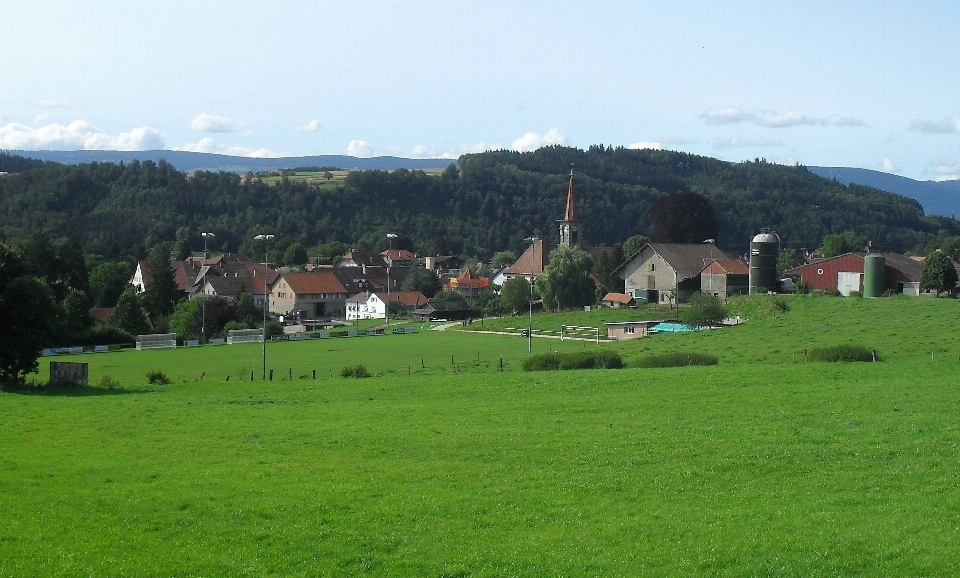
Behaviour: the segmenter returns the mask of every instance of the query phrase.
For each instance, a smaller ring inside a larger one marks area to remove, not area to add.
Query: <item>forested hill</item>
[[[410,239],[414,249],[426,254],[439,248],[462,255],[488,257],[498,250],[523,250],[525,237],[538,233],[555,243],[557,219],[563,215],[570,166],[573,162],[580,214],[588,243],[609,246],[636,234],[650,234],[652,210],[659,196],[680,191],[698,191],[710,199],[721,220],[720,245],[729,250],[744,251],[750,239],[762,226],[776,229],[788,247],[818,247],[826,234],[853,230],[893,250],[904,251],[927,243],[943,229],[952,236],[960,233],[956,220],[925,215],[917,201],[861,185],[844,185],[818,176],[801,167],[789,167],[761,161],[733,164],[705,157],[666,151],[616,149],[596,146],[585,151],[566,147],[548,147],[528,154],[504,151],[465,155],[438,177],[407,170],[350,172],[345,181],[316,185],[285,179],[273,184],[227,172],[197,172],[190,179],[167,162],[93,163],[70,166],[48,162],[40,164],[0,153],[0,171],[14,173],[0,179],[0,224],[10,235],[45,231],[51,237],[77,237],[90,251],[113,257],[131,253],[135,247],[185,237],[198,240],[200,230],[217,234],[215,249],[256,253],[251,237],[261,232],[275,233],[277,250],[297,240],[308,247],[327,241],[340,240],[360,249],[382,249],[389,231]]]

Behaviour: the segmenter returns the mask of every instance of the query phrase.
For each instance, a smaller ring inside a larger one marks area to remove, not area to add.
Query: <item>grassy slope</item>
[[[464,356],[525,355],[526,341],[515,337],[440,333],[270,345],[271,359],[308,362],[311,347],[335,367],[355,361],[360,344],[380,377],[366,380],[235,382],[190,381],[201,353],[213,358],[250,347],[249,364],[259,369],[258,346],[84,356],[105,365],[128,386],[126,392],[86,391],[105,395],[0,395],[0,575],[184,576],[285,575],[778,575],[951,575],[960,562],[960,492],[955,485],[960,391],[955,387],[956,354],[929,363],[929,345],[957,339],[956,301],[795,299],[788,314],[761,316],[766,300],[740,304],[752,321],[741,328],[604,345],[637,357],[647,351],[687,348],[719,352],[722,365],[703,368],[547,373],[497,372],[483,361],[455,375],[445,349]],[[884,363],[847,365],[794,363],[791,353],[811,344],[843,342],[842,330],[882,351]],[[169,362],[181,382],[165,387],[131,386],[159,362]],[[429,350],[427,369],[412,377],[388,369],[421,350]],[[577,343],[535,339],[535,346],[584,347]]]

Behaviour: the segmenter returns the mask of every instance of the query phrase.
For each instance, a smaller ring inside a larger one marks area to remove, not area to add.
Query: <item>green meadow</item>
[[[960,435],[960,324],[954,299],[745,298],[730,304],[746,321],[737,327],[603,344],[533,338],[534,353],[601,347],[619,352],[629,364],[647,355],[675,351],[707,352],[719,356],[718,366],[526,373],[519,370],[527,339],[462,330],[267,344],[268,365],[275,370],[274,382],[262,381],[260,344],[85,355],[93,384],[107,374],[116,386],[0,392],[0,576],[635,576],[952,576],[960,565],[960,488],[956,482]],[[844,364],[803,362],[803,349],[846,343],[878,349],[881,362]],[[368,379],[340,379],[339,368],[361,363],[374,375]],[[174,383],[151,387],[145,373],[162,369]],[[608,311],[564,316],[588,326]],[[550,314],[535,316],[538,327],[552,330]]]

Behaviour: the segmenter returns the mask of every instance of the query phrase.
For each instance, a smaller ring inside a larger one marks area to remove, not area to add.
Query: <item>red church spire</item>
[[[577,221],[576,212],[576,203],[573,179],[573,167],[571,166],[565,214],[563,221]]]

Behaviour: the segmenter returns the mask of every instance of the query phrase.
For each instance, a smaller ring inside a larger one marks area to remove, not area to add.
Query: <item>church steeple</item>
[[[571,162],[570,176],[564,218],[558,221],[559,225],[560,239],[560,245],[565,246],[573,246],[580,242],[582,237],[582,233],[580,223],[577,218],[576,205],[576,198],[573,179],[573,166]]]

